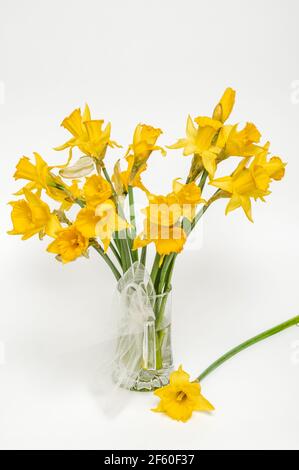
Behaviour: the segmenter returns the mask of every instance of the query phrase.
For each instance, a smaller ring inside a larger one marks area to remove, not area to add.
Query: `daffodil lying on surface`
[[[191,418],[193,411],[198,411],[207,412],[215,410],[213,406],[201,393],[201,388],[199,382],[190,382],[190,375],[182,369],[181,365],[177,371],[172,372],[170,375],[170,384],[157,390],[153,393],[160,398],[160,402],[157,407],[152,411],[161,412],[166,414],[173,419],[185,422]]]
[[[91,251],[100,255],[112,272],[117,282],[117,292],[122,302],[125,317],[119,328],[125,328],[116,347],[119,361],[114,361],[117,371],[114,376],[129,377],[122,382],[130,389],[158,389],[156,394],[161,400],[156,411],[161,411],[178,420],[187,421],[194,411],[210,411],[214,408],[201,394],[199,382],[190,382],[189,375],[180,368],[169,377],[172,367],[169,309],[173,274],[177,256],[184,250],[189,236],[208,209],[223,199],[227,201],[225,214],[241,208],[249,220],[253,221],[252,206],[253,201],[265,201],[270,194],[271,183],[283,179],[286,164],[277,156],[270,156],[270,142],[262,142],[262,135],[254,124],[248,121],[243,127],[228,121],[232,113],[236,94],[232,88],[227,88],[210,112],[187,118],[186,135],[171,145],[161,145],[163,130],[148,123],[139,123],[132,128],[132,135],[124,148],[111,138],[112,128],[102,117],[92,118],[88,105],[82,110],[77,108],[64,118],[61,125],[68,134],[65,143],[55,148],[57,157],[65,150],[66,154],[58,163],[50,164],[38,152],[33,152],[33,158],[22,156],[16,166],[15,179],[24,182],[15,194],[18,199],[11,201],[12,235],[20,235],[24,240],[34,236],[48,240],[46,250],[64,264],[88,258]],[[186,175],[172,175],[167,184],[167,189],[161,194],[153,190],[144,177],[154,158],[158,164],[166,156],[170,172],[173,157],[166,155],[165,148],[179,150],[183,158],[190,159]],[[145,200],[140,225],[135,202],[136,193]],[[229,172],[225,170],[228,158],[231,164]]]

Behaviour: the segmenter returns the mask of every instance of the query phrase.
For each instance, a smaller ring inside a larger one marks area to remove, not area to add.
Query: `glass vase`
[[[162,294],[148,293],[148,286],[140,282],[137,286],[133,284],[129,285],[124,301],[122,290],[120,302],[121,308],[119,323],[119,334],[117,338],[113,371],[113,378],[115,383],[124,388],[137,391],[150,391],[168,384],[170,372],[173,368],[173,362],[171,338],[171,327],[172,295],[171,290]]]

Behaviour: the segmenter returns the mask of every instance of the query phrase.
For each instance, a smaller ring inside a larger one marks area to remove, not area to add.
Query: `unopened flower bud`
[[[223,114],[222,105],[219,103],[218,103],[215,108],[213,114],[213,119],[217,120],[222,122],[223,118]]]

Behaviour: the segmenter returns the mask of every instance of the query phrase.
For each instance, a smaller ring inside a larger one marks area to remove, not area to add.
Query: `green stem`
[[[116,258],[121,268],[122,268],[122,262],[121,258],[117,249],[114,245],[112,239],[109,246],[110,247]]]
[[[196,381],[200,382],[206,377],[213,371],[225,362],[243,350],[255,344],[284,330],[290,327],[297,325],[299,322],[299,315],[293,318],[270,329],[265,331],[258,335],[248,340],[236,347],[232,349],[218,359],[214,362],[197,377]]]
[[[118,237],[121,233],[116,232],[116,240],[118,240],[120,248],[120,253],[122,261],[123,272],[126,272],[130,268],[131,264],[131,258],[132,254],[129,246],[127,237]],[[120,215],[125,221],[126,218],[122,207],[118,200],[118,196],[117,195],[112,182],[105,166],[101,166],[101,167],[98,171],[102,170],[105,177],[108,183],[110,184],[115,204]]]
[[[90,242],[90,246],[92,246],[101,256],[107,264],[111,269],[117,281],[121,278],[121,275],[112,261],[109,257],[104,251],[97,241],[93,239],[91,239]]]
[[[167,275],[168,269],[173,259],[173,254],[171,254],[167,256],[164,262],[161,270],[161,274],[159,279],[158,294],[163,293],[164,287],[164,283]]]
[[[145,246],[142,248],[140,261],[143,266],[146,266],[147,249],[147,246]]]
[[[108,183],[110,184],[113,196],[116,200],[117,203],[117,195],[112,182],[105,166],[102,166],[101,169],[102,170],[105,177]],[[97,171],[100,173],[100,170]]]
[[[131,238],[130,236],[131,244],[131,250],[132,260],[134,261],[138,261],[138,250],[132,250],[133,241],[135,240],[136,236],[136,221],[134,203],[134,197],[133,188],[132,186],[128,186],[129,206],[130,213],[131,233],[130,232]]]
[[[73,201],[80,206],[82,208],[84,208],[86,204],[85,203],[83,200],[77,198]]]
[[[168,300],[168,295],[171,290],[171,281],[173,273],[175,262],[176,255],[174,254],[169,256],[169,261],[165,270],[165,275],[163,275],[163,282],[163,286],[160,293],[166,294],[159,300],[161,301],[157,303],[156,310],[156,329],[158,330],[163,319],[164,312],[167,300]],[[162,279],[160,279],[160,284],[162,280]]]
[[[153,265],[151,273],[151,278],[154,285],[155,285],[156,279],[159,269],[160,260],[160,256],[157,252],[156,254]]]
[[[164,315],[166,304],[167,304],[168,296],[171,290],[171,282],[176,254],[172,254],[168,256],[167,265],[165,263],[165,275],[163,275],[163,294],[162,298],[158,298],[155,306],[156,324],[156,359],[157,369],[162,368],[163,364],[162,350],[165,332],[165,329],[161,329],[161,326]]]
[[[204,170],[201,176],[201,177],[200,181],[198,185],[200,188],[202,192],[204,187],[204,186],[206,182],[206,180],[208,176],[208,172],[205,170]]]
[[[208,208],[209,206],[210,205],[205,205],[200,209],[193,219],[188,232],[187,235],[192,231],[200,219],[204,214]]]

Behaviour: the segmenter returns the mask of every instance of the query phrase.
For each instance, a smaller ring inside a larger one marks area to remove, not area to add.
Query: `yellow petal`
[[[46,234],[51,237],[55,238],[56,235],[58,231],[62,229],[62,227],[58,220],[56,215],[53,214],[52,213],[45,229]]]
[[[180,365],[177,371],[172,372],[170,375],[170,385],[172,386],[181,387],[187,383],[189,382],[190,376],[187,372],[183,370],[182,365]]]
[[[47,247],[47,251],[58,255],[63,263],[68,263],[85,254],[87,250],[89,242],[88,238],[85,238],[75,225],[66,228],[59,231],[56,235],[56,239]]]
[[[233,194],[227,205],[225,213],[226,215],[230,212],[242,206],[241,201],[239,194]]]
[[[227,88],[224,93],[220,100],[219,104],[216,107],[213,114],[213,118],[221,121],[224,122],[227,120],[230,115],[234,105],[235,101],[235,91],[231,88]]]
[[[144,234],[143,233],[136,237],[133,243],[133,250],[135,250],[141,248],[142,248],[152,242],[152,240],[147,238],[144,238]]]
[[[14,175],[15,180],[16,179],[25,179],[31,181],[35,181],[36,177],[36,170],[35,166],[31,163],[29,158],[27,157],[22,157],[19,161],[16,167],[16,171]]]
[[[83,187],[83,191],[87,205],[95,208],[98,205],[104,202],[112,196],[112,190],[111,186],[102,176],[98,175],[93,175],[90,177],[86,178],[86,181]]]
[[[197,128],[196,128],[190,115],[188,115],[186,129],[186,134],[189,140],[190,139],[195,139],[197,134]]]
[[[186,241],[186,236],[184,231],[179,227],[174,227],[170,230],[169,227],[161,227],[160,233],[160,237],[154,241],[157,251],[161,255],[167,255],[171,253],[180,253],[182,250]]]
[[[244,211],[248,219],[253,223],[252,215],[251,210],[251,201],[249,197],[245,196],[240,196],[241,200],[241,204]]]
[[[76,140],[77,139],[73,138],[71,139],[70,139],[63,144],[59,146],[54,147],[54,150],[59,151],[61,151],[67,149],[67,148],[75,146]]]
[[[166,414],[171,418],[178,421],[187,422],[192,416],[193,409],[191,404],[187,403],[185,404],[181,404],[177,402],[173,401],[171,402],[163,403],[163,409]]]
[[[219,130],[222,126],[222,122],[219,121],[209,117],[203,116],[199,116],[194,119],[197,124],[201,127],[210,127],[214,129],[215,130]]]
[[[9,204],[13,207],[11,217],[13,225],[13,229],[7,233],[14,235],[20,235],[25,233],[33,227],[30,208],[28,202],[23,199],[18,201],[14,201]]]
[[[216,161],[217,155],[210,151],[203,151],[201,155],[203,164],[208,173],[210,178],[213,178],[217,168]]]
[[[88,121],[92,120],[91,119],[91,115],[90,110],[88,104],[86,104],[85,107],[82,119],[83,122]]]
[[[224,191],[231,193],[233,192],[233,185],[232,178],[231,176],[227,176],[225,177],[220,178],[210,181],[210,183],[209,184],[213,186],[223,190]]]
[[[96,226],[99,220],[99,217],[95,215],[95,213],[94,209],[86,208],[82,208],[79,212],[76,219],[75,225],[80,232],[81,232],[84,237],[91,238],[96,236]]]
[[[61,124],[61,126],[68,130],[74,137],[79,137],[82,133],[82,118],[80,108],[76,108],[67,118],[65,118]]]
[[[269,176],[275,180],[281,180],[284,176],[286,163],[283,163],[282,161],[279,157],[273,156],[269,161],[266,167],[266,171],[268,172]]]
[[[89,138],[92,141],[96,141],[102,138],[102,132],[101,128],[104,122],[103,120],[91,120],[89,121],[85,121],[84,124],[85,127]]]
[[[193,409],[197,411],[212,411],[215,409],[213,405],[204,397],[200,394],[194,400],[194,407]]]
[[[176,143],[166,147],[170,149],[175,149],[184,148],[186,146],[187,142],[187,140],[185,139],[179,139]]]

